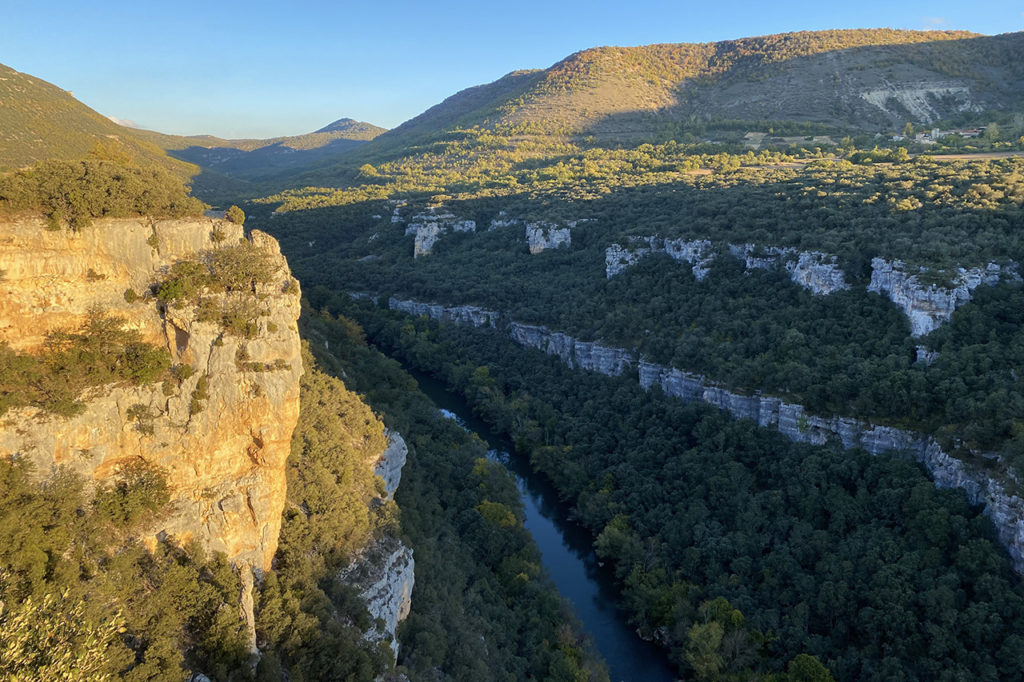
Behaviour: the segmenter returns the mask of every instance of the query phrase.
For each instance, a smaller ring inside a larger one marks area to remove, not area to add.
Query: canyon
[[[850,417],[813,415],[798,403],[757,392],[750,395],[733,391],[698,374],[649,362],[631,350],[580,340],[540,325],[526,325],[502,316],[496,324],[489,313],[488,324],[506,335],[517,345],[554,356],[568,366],[611,376],[634,376],[642,388],[649,391],[656,387],[666,395],[688,401],[699,401],[724,410],[737,419],[750,419],[762,427],[777,430],[792,441],[821,445],[835,439],[845,448],[861,448],[874,455],[889,453],[907,455],[924,465],[937,487],[963,489],[971,503],[981,507],[994,524],[1000,541],[1008,551],[1016,572],[1024,574],[1024,500],[1010,489],[1011,482],[998,477],[988,468],[969,464],[946,452],[934,438],[928,435]],[[413,301],[391,298],[389,307],[399,311],[422,310],[421,314],[442,323],[480,325],[471,317],[449,314],[446,307],[435,304],[420,307]],[[983,458],[995,461],[997,456],[981,454]]]

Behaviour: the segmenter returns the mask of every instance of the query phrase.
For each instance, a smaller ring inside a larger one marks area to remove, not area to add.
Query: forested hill
[[[676,138],[688,131],[698,135],[756,122],[795,121],[851,132],[886,130],[909,121],[924,123],[992,110],[1004,110],[1022,101],[1024,69],[1024,33],[987,37],[965,32],[874,30],[801,32],[698,44],[663,44],[634,47],[597,47],[577,53],[542,71],[513,72],[493,83],[464,90],[375,140],[360,151],[361,155],[381,154],[425,141],[449,129],[478,125],[503,134],[584,135],[627,140],[664,136]]]
[[[40,79],[0,64],[0,172],[32,165],[40,161],[53,159],[76,160],[88,156],[112,159],[141,166],[155,165],[172,171],[180,177],[191,175],[195,170],[194,166],[168,157],[163,150],[151,142],[140,138],[133,130],[119,125],[75,99],[71,93]]]

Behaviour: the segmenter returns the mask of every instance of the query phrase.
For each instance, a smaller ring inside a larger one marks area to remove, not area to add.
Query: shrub
[[[245,220],[245,214],[238,206],[232,205],[227,210],[225,214],[226,219],[233,223],[239,224],[243,224]]]

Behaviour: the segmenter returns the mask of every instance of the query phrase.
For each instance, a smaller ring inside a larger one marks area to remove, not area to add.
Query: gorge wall
[[[971,503],[982,507],[997,529],[1000,541],[1008,550],[1016,571],[1024,574],[1024,500],[986,470],[971,466],[945,452],[933,437],[848,417],[824,417],[810,414],[802,405],[757,392],[751,395],[733,392],[699,375],[645,361],[633,351],[579,340],[539,325],[525,325],[502,317],[496,324],[490,312],[486,323],[508,334],[513,342],[557,357],[568,366],[617,377],[633,371],[642,388],[648,390],[657,385],[666,395],[689,401],[701,401],[724,410],[737,419],[751,419],[762,427],[775,429],[793,441],[822,445],[832,439],[838,440],[844,448],[861,448],[874,455],[892,451],[910,455],[925,466],[938,487],[963,489]],[[427,316],[440,322],[484,326],[481,319],[448,312],[458,309],[432,304],[420,308],[416,302],[391,298],[389,308]]]
[[[0,258],[3,286],[0,290],[0,340],[16,351],[39,352],[50,330],[79,328],[96,310],[119,317],[146,341],[167,350],[174,365],[190,365],[194,373],[179,382],[171,379],[148,385],[104,385],[86,392],[84,411],[67,419],[31,408],[9,409],[0,425],[0,456],[30,458],[40,476],[58,467],[69,467],[96,484],[112,478],[121,465],[140,461],[162,468],[171,492],[171,511],[146,533],[150,541],[169,535],[181,543],[196,539],[209,550],[224,552],[234,563],[267,570],[276,549],[285,497],[285,465],[299,411],[299,378],[303,370],[296,322],[299,314],[299,289],[275,240],[256,230],[246,237],[241,226],[226,221],[204,218],[175,220],[105,219],[78,231],[47,231],[43,219],[23,218],[0,223]],[[226,333],[219,322],[202,321],[194,305],[159,307],[150,296],[128,303],[127,289],[141,295],[176,262],[196,259],[213,250],[239,244],[243,239],[265,254],[273,274],[247,292],[211,293],[211,298],[227,306],[244,299],[261,310],[250,338]]]

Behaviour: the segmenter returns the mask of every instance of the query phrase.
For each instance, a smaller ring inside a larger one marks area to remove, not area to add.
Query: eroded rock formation
[[[743,261],[747,269],[761,269],[772,270],[782,267],[788,272],[792,281],[816,294],[824,295],[849,288],[836,257],[820,252],[800,252],[793,248],[777,247],[758,248],[755,244],[731,244],[726,244],[726,249],[731,256]],[[695,279],[702,281],[708,275],[710,263],[715,259],[715,250],[709,240],[664,239],[656,236],[631,238],[628,246],[613,244],[605,250],[606,277],[610,278],[626,270],[645,256],[655,253],[666,253],[675,260],[690,263]]]
[[[126,289],[141,294],[174,263],[246,238],[240,225],[205,218],[181,220],[105,219],[77,232],[46,230],[42,219],[23,219],[0,224],[0,258],[5,270],[0,296],[0,339],[19,351],[37,352],[50,330],[79,327],[95,309],[121,317],[146,340],[168,350],[175,365],[190,365],[195,372],[185,380],[138,386],[105,385],[86,392],[84,412],[66,419],[31,408],[9,409],[0,425],[0,456],[28,457],[42,476],[59,466],[69,467],[96,483],[114,475],[120,465],[141,460],[164,469],[172,495],[171,513],[149,532],[150,539],[168,534],[183,543],[195,538],[210,550],[223,552],[235,563],[267,569],[276,548],[285,496],[285,465],[299,410],[299,380],[302,370],[298,332],[299,290],[274,239],[255,231],[247,238],[266,253],[274,271],[271,281],[246,294],[263,309],[254,338],[227,335],[219,323],[199,321],[194,307],[168,308],[163,315],[151,299],[127,303]],[[202,380],[204,398],[193,400]],[[221,293],[213,298],[243,295]]]
[[[474,306],[443,306],[439,304],[426,303],[410,300],[391,297],[388,302],[388,308],[416,316],[425,316],[440,322],[449,322],[459,324],[469,324],[475,327],[487,326],[495,327],[500,316],[497,312],[490,311]],[[360,296],[349,294],[355,299]]]
[[[373,472],[384,480],[385,488],[385,499],[392,500],[400,484],[402,470],[407,460],[408,448],[401,434],[394,431],[386,430],[388,441],[388,446],[381,454]]]
[[[453,232],[476,232],[476,223],[472,220],[461,219],[450,213],[439,214],[431,212],[414,216],[413,221],[406,226],[405,235],[414,235],[414,257],[417,258],[431,254],[434,246],[441,236]]]
[[[383,620],[383,628],[373,628],[366,633],[367,639],[372,642],[385,641],[389,643],[397,661],[398,643],[394,636],[399,622],[408,617],[411,607],[415,563],[412,550],[396,538],[385,535],[370,543],[353,563],[339,575],[340,579],[359,590],[372,618]]]
[[[569,227],[560,227],[554,223],[544,222],[534,222],[526,224],[525,231],[525,237],[531,254],[537,254],[549,249],[571,246],[571,231]]]
[[[972,291],[983,284],[991,286],[1003,281],[1020,281],[1017,263],[1004,266],[990,262],[984,267],[958,268],[951,279],[952,287],[944,287],[934,283],[923,284],[921,278],[927,271],[921,267],[918,273],[908,273],[906,264],[901,261],[888,261],[876,257],[872,261],[872,276],[867,290],[887,295],[906,315],[910,322],[912,335],[916,337],[926,335],[951,318],[956,308],[971,300]]]

